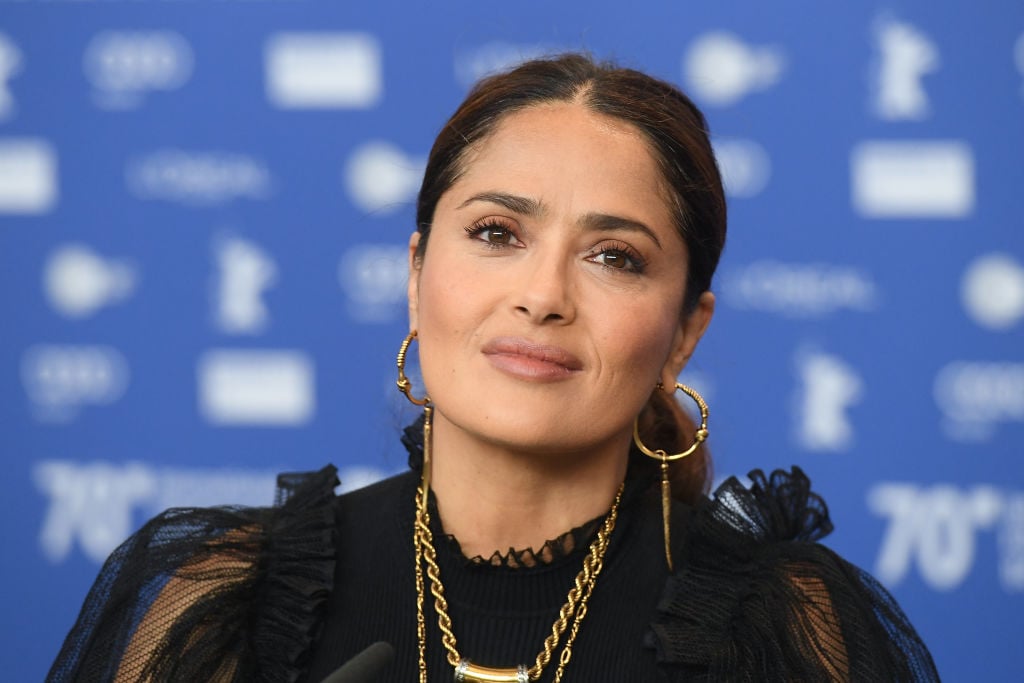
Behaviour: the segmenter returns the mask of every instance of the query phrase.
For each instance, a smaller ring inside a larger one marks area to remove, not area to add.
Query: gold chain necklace
[[[513,669],[490,668],[474,664],[459,654],[448,611],[432,536],[428,506],[430,455],[430,416],[429,411],[424,426],[424,461],[422,482],[417,491],[414,535],[419,679],[419,683],[427,683],[426,655],[426,624],[424,614],[425,586],[422,564],[426,564],[443,644],[447,652],[447,661],[455,668],[454,683],[526,683],[538,680],[571,621],[572,625],[559,659],[554,681],[560,683],[566,666],[572,655],[572,647],[586,613],[589,600],[603,566],[603,561],[616,521],[623,490],[620,486],[610,509],[569,592],[550,633],[545,640],[533,666],[528,668],[522,664]]]

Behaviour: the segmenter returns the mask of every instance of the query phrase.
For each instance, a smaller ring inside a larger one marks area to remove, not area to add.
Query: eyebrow
[[[540,201],[530,198],[499,192],[483,192],[474,195],[462,203],[458,208],[462,209],[474,202],[487,202],[496,204],[516,213],[533,217],[540,215],[544,212],[544,208]]]
[[[584,215],[579,219],[578,224],[585,229],[593,231],[619,231],[638,232],[646,235],[661,249],[662,245],[654,231],[642,222],[622,217],[593,212]],[[545,211],[544,205],[538,200],[531,198],[500,192],[489,191],[472,195],[457,208],[461,209],[475,202],[486,202],[496,204],[518,214],[533,217],[541,216]]]
[[[580,225],[590,230],[609,231],[620,231],[637,232],[645,234],[661,249],[662,245],[654,231],[642,222],[617,216],[597,213],[588,213],[579,220]]]

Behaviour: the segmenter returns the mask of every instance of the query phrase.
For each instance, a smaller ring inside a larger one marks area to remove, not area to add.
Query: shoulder
[[[931,657],[895,601],[875,579],[819,543],[833,529],[825,502],[812,490],[807,476],[795,466],[791,471],[750,472],[750,487],[732,477],[695,508],[682,550],[682,562],[665,587],[652,631],[659,661],[715,679],[828,680],[937,680]]]
[[[109,556],[50,672],[50,681],[99,680],[290,680],[319,628],[324,605],[333,584],[334,556],[334,489],[338,482],[335,469],[329,466],[317,472],[280,475],[274,507],[259,508],[234,507],[171,509],[151,520]]]
[[[384,505],[400,502],[404,495],[411,502],[420,480],[419,473],[409,470],[339,496],[336,502],[337,507],[349,513],[363,513],[369,508],[379,508]]]

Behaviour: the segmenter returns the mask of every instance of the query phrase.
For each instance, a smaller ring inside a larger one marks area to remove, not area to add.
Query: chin
[[[595,437],[594,430],[576,426],[571,422],[567,422],[562,411],[557,411],[534,420],[522,415],[514,421],[503,420],[499,427],[492,420],[483,423],[478,430],[474,430],[477,438],[508,450],[531,454],[551,456],[593,451],[596,447],[606,444],[611,437]]]

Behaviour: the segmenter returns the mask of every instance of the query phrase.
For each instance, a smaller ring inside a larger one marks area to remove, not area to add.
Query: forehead
[[[550,201],[565,200],[567,192],[580,201],[598,202],[604,210],[643,208],[648,220],[672,226],[672,212],[664,177],[647,138],[635,125],[594,111],[579,103],[559,102],[537,105],[503,116],[489,135],[469,148],[461,164],[461,173],[452,190],[480,189],[478,185],[500,184],[486,189],[512,190]]]

